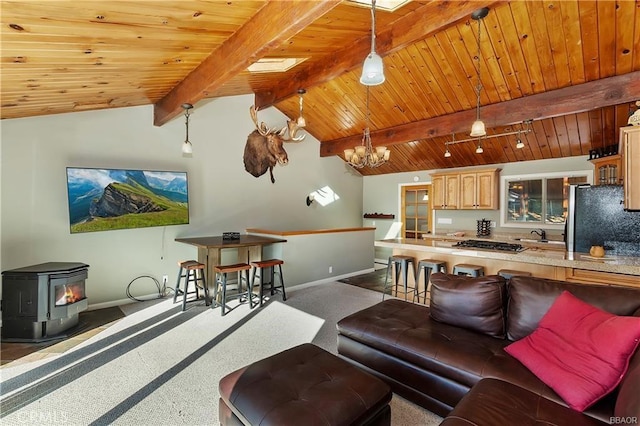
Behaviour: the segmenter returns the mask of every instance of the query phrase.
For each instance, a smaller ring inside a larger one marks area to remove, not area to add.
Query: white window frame
[[[539,223],[529,222],[507,222],[508,205],[507,182],[517,181],[542,179],[542,180],[558,178],[586,177],[587,183],[593,184],[593,170],[578,170],[580,171],[560,172],[554,172],[518,175],[501,176],[500,185],[500,226],[508,228],[540,228],[554,230],[560,230],[564,229],[564,223],[560,224],[548,224],[544,222]],[[543,181],[542,195],[542,200],[544,208],[546,209],[546,186]]]

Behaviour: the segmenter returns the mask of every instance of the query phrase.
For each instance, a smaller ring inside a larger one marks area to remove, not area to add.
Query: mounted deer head
[[[286,165],[288,162],[288,156],[283,147],[283,143],[288,142],[299,142],[303,140],[305,135],[295,136],[299,128],[295,121],[289,120],[286,126],[279,130],[272,129],[268,128],[264,122],[258,123],[257,116],[257,110],[254,106],[250,106],[250,114],[256,128],[248,137],[245,147],[244,154],[244,160],[245,170],[256,177],[262,176],[268,169],[270,173],[271,182],[276,183],[273,174],[273,167],[277,164]],[[286,139],[284,136],[287,131],[289,136]]]

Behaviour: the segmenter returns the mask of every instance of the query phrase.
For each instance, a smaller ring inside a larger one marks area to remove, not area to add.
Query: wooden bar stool
[[[514,276],[529,276],[533,275],[530,272],[514,270],[506,269],[502,269],[498,271],[498,275],[503,277],[508,280],[509,279]]]
[[[265,277],[265,269],[269,269],[270,285],[270,294],[273,296],[277,290],[281,290],[283,297],[283,301],[286,301],[286,295],[282,272],[282,266],[284,261],[280,259],[271,259],[267,260],[250,262],[253,268],[251,282],[251,289],[254,288],[256,275],[260,280],[259,291],[259,306],[263,307],[263,295],[265,280],[262,278]],[[278,274],[280,285],[274,286],[275,274]],[[274,271],[276,266],[278,267],[278,272]],[[259,274],[256,273],[260,270]],[[258,305],[257,301],[255,305]]]
[[[387,290],[389,276],[393,269],[395,272],[395,285],[396,297],[399,292],[398,289],[398,284],[400,281],[400,276],[402,274],[405,300],[407,300],[407,295],[410,289],[413,293],[412,301],[415,300],[417,285],[413,287],[408,287],[408,271],[409,269],[413,270],[414,259],[412,256],[398,255],[394,255],[389,257],[386,274],[383,295],[383,301]],[[415,281],[415,270],[413,273]],[[393,278],[391,285],[394,285]]]
[[[466,275],[474,277],[484,276],[484,270],[483,266],[468,264],[459,264],[454,266],[453,271],[453,275]]]
[[[420,303],[420,295],[423,295],[425,305],[426,304],[430,279],[430,274],[439,272],[446,273],[447,271],[447,264],[445,261],[429,259],[423,259],[418,262],[418,265],[416,275],[416,294],[418,299],[418,303]],[[421,274],[424,271],[424,291],[418,291]]]
[[[216,275],[215,287],[212,308],[221,307],[221,315],[223,316],[227,313],[227,309],[230,311],[236,308],[231,308],[226,305],[229,300],[239,299],[240,303],[246,302],[247,300],[251,303],[249,280],[249,271],[251,267],[247,262],[227,265],[219,265],[214,267],[214,271]],[[227,274],[237,272],[238,278],[235,294],[228,294],[228,290]],[[246,290],[242,292],[242,282],[243,278],[246,284]]]
[[[194,260],[190,260],[186,261],[178,262],[179,270],[173,302],[175,304],[179,293],[183,295],[182,306],[182,311],[186,311],[187,298],[189,294],[195,294],[197,298],[191,301],[199,300],[199,282],[202,284],[201,287],[204,291],[205,300],[205,304],[209,306],[209,295],[204,272],[205,268],[205,265]],[[182,278],[185,278],[184,290],[180,289],[180,285]],[[189,283],[193,283],[195,287],[193,291],[189,291]]]

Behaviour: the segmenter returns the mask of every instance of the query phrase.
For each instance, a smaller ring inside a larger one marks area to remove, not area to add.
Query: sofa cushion
[[[620,385],[615,405],[614,417],[620,418],[631,419],[635,418],[637,422],[640,417],[640,349],[637,349],[635,354],[630,361],[629,367]]]
[[[499,338],[505,338],[506,280],[502,277],[495,275],[476,277],[470,277],[437,273],[431,276],[431,288],[430,315],[434,320],[444,323],[465,328]]]
[[[553,426],[558,425],[587,426],[603,426],[608,424],[577,412],[566,407],[555,403],[535,393],[510,383],[500,380],[488,378],[482,380],[468,392],[439,426],[502,425],[538,425]]]
[[[519,340],[532,333],[537,327],[540,320],[563,290],[567,290],[583,301],[615,315],[630,316],[640,316],[640,297],[638,297],[638,289],[615,286],[592,285],[554,280],[536,277],[514,276],[509,280],[507,288],[509,296],[507,315],[507,338],[511,340]]]
[[[610,392],[619,384],[640,341],[640,318],[616,316],[586,303],[564,290],[541,320],[537,329],[530,335],[506,347],[506,351],[520,361],[543,381],[553,389],[575,410],[582,411]]]

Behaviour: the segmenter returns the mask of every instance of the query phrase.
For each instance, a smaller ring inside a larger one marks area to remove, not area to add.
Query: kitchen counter
[[[457,240],[478,239],[474,236],[464,237],[455,237],[435,235],[424,239],[397,239],[379,240],[375,242],[375,246],[394,249],[394,253],[398,251],[415,251],[454,256],[501,261],[517,262],[527,264],[595,271],[629,275],[640,276],[640,257],[622,256],[609,256],[599,259],[591,258],[585,253],[568,252],[552,248],[548,250],[535,247],[530,247],[520,252],[507,252],[453,247]],[[493,238],[492,241],[520,242],[518,241]],[[551,243],[550,247],[557,246]]]
[[[553,235],[548,238],[547,242],[543,242],[538,238],[534,238],[527,233],[511,233],[493,234],[489,236],[480,237],[476,236],[475,232],[467,231],[460,231],[462,235],[451,235],[454,233],[446,233],[424,234],[423,239],[428,240],[455,241],[476,240],[502,242],[516,244],[520,244],[526,247],[534,247],[551,250],[565,250],[565,245],[564,241],[560,240],[560,236]]]

